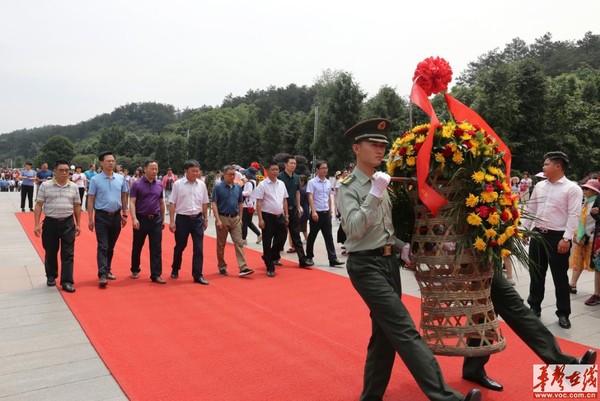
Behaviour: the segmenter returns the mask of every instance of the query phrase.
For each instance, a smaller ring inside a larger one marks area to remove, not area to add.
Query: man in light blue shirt
[[[332,235],[332,225],[333,199],[332,195],[331,184],[327,176],[328,167],[326,162],[320,161],[316,165],[317,176],[309,181],[307,187],[307,193],[311,211],[310,228],[310,232],[307,241],[306,255],[308,263],[314,263],[312,259],[314,256],[314,243],[320,230],[324,238],[330,266],[335,267],[345,264],[337,259],[335,248]]]
[[[104,152],[98,155],[103,171],[91,179],[89,187],[87,210],[89,219],[88,228],[92,231],[96,230],[97,245],[97,257],[99,284],[101,288],[107,287],[107,280],[117,279],[111,272],[111,264],[115,245],[120,234],[121,228],[127,224],[127,197],[128,187],[123,175],[114,173],[115,158],[112,152]]]

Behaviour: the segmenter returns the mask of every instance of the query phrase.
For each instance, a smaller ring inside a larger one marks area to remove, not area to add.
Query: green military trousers
[[[364,376],[364,386],[360,401],[381,401],[390,379],[396,352],[398,353],[421,389],[430,400],[443,401],[462,401],[463,396],[448,386],[443,379],[440,366],[430,350],[422,340],[407,309],[401,299],[401,287],[399,266],[395,256],[362,256],[350,254],[347,261],[347,268],[352,284],[368,306],[372,322],[372,332],[368,347]]]

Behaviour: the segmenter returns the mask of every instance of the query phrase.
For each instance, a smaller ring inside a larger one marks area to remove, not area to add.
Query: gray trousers
[[[443,379],[440,367],[431,351],[422,340],[407,309],[401,299],[401,288],[399,267],[396,256],[359,256],[350,254],[347,261],[347,268],[352,284],[369,308],[372,322],[372,334],[369,342],[364,374],[364,385],[360,401],[381,401],[390,379],[396,352],[397,352],[426,396],[431,400],[442,401],[462,401],[463,396],[448,386]]]

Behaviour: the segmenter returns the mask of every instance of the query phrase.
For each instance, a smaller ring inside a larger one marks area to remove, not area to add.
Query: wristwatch
[[[571,239],[566,237],[563,237],[562,240],[569,242],[571,242]]]

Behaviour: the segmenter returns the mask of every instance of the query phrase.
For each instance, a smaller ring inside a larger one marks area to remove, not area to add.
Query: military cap
[[[352,140],[355,144],[364,140],[388,144],[389,143],[387,135],[391,127],[391,123],[389,120],[382,118],[373,118],[358,123],[344,133],[345,138]]]

